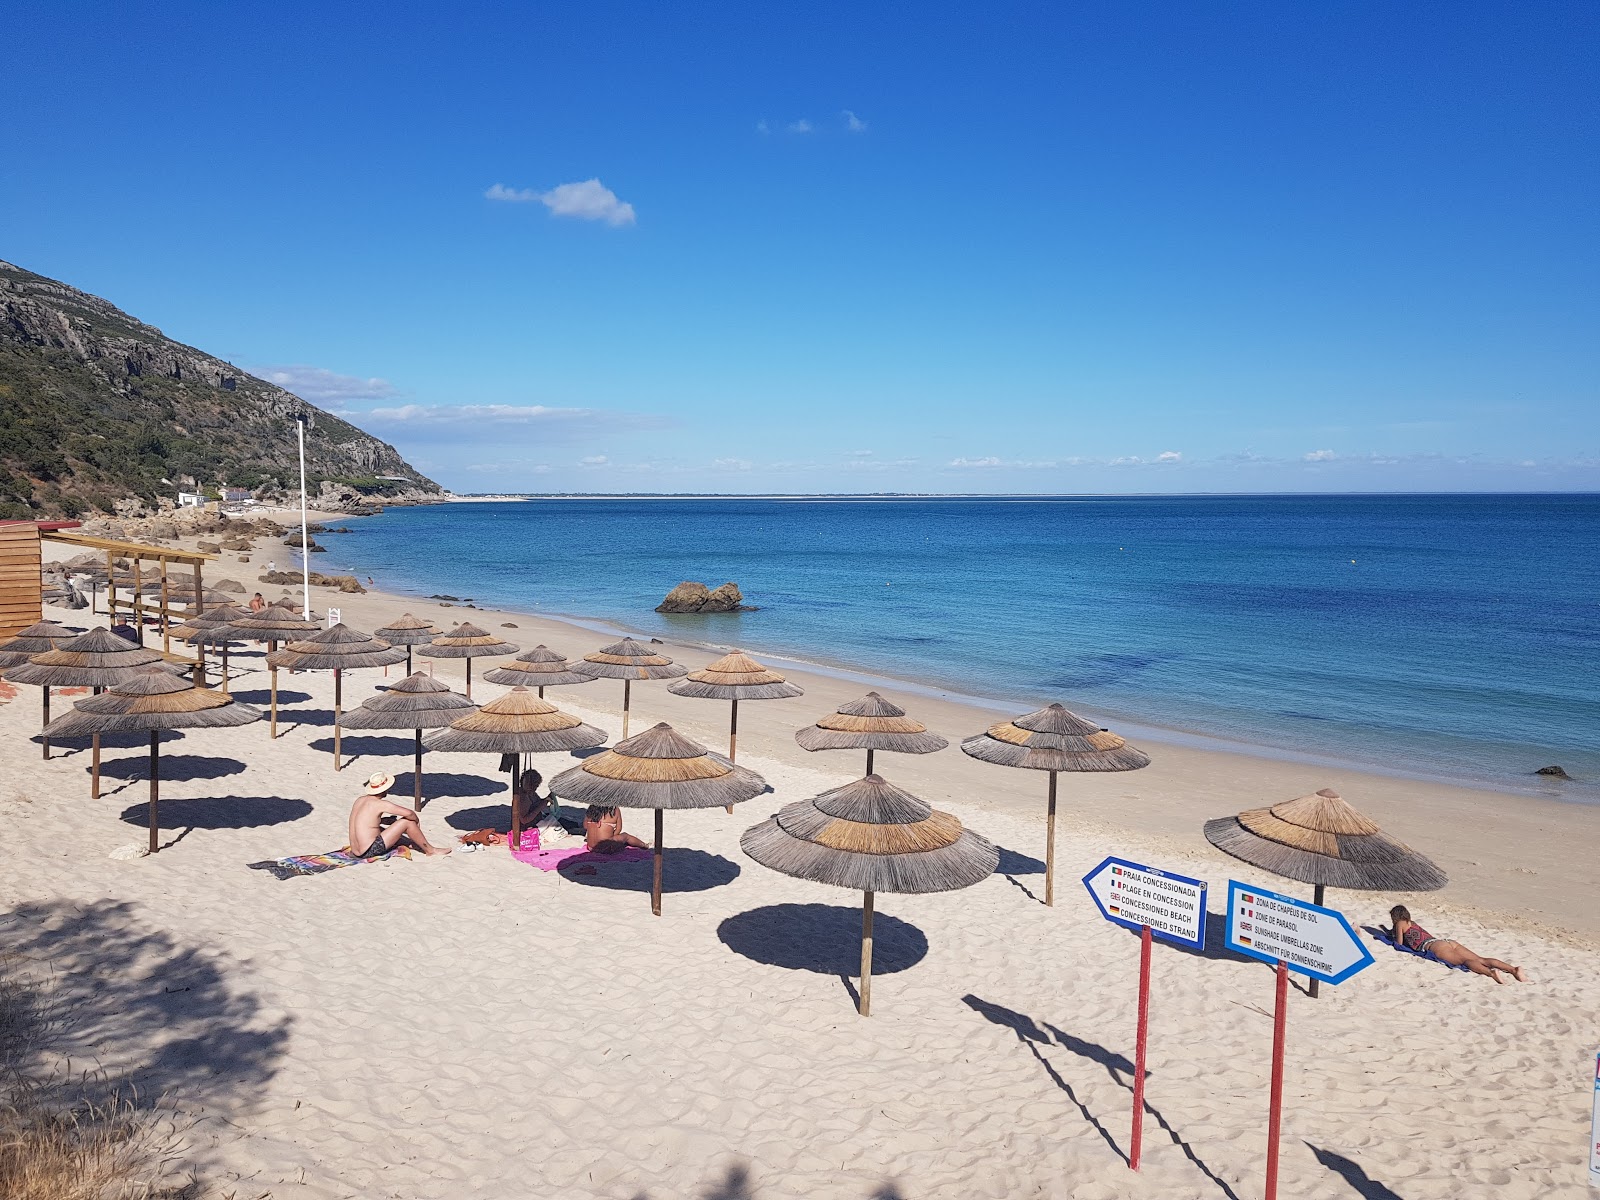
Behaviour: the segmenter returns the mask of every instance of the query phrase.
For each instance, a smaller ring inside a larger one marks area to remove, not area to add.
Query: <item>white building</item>
[[[200,493],[179,491],[177,498],[178,507],[203,507],[206,502],[205,496]]]

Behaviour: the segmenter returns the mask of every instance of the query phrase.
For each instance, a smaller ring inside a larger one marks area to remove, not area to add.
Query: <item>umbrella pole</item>
[[[520,848],[521,825],[520,820],[520,806],[518,802],[518,768],[520,756],[513,754],[510,769],[511,833],[509,847],[513,850]]]
[[[409,643],[406,647],[406,665],[408,678],[412,673],[412,649]]]
[[[865,774],[870,776],[873,772],[874,751],[870,747],[867,751],[866,764],[866,769]]]
[[[624,700],[622,716],[623,720],[622,733],[623,740],[629,736],[629,716],[631,693],[631,680],[624,679]]]
[[[1315,884],[1313,903],[1322,907],[1324,900],[1324,884]],[[1318,998],[1320,980],[1312,978],[1309,983],[1308,994],[1311,998]]]
[[[860,975],[859,1014],[864,1017],[870,1016],[870,993],[873,941],[874,892],[869,890],[863,893],[862,945]]]
[[[42,729],[48,726],[50,718],[49,712],[50,688],[47,684],[42,690]],[[42,756],[44,760],[50,760],[50,740],[46,736],[42,741],[43,752]]]
[[[100,799],[100,778],[101,748],[100,735],[96,732],[92,737],[91,799]],[[103,689],[96,685],[92,690],[92,695],[99,695]]]
[[[222,656],[221,663],[222,680],[221,685],[221,689],[224,694],[229,694],[228,653],[228,646],[224,642],[221,652]]]
[[[470,701],[472,693],[472,660],[470,656],[466,658],[466,688],[465,695]]]
[[[422,803],[422,728],[417,728],[414,732],[415,738],[414,749],[415,757],[414,780],[414,807],[420,810]]]
[[[271,700],[270,739],[275,740],[277,736],[276,728],[277,724],[277,669],[274,665],[269,667]]]
[[[738,698],[734,697],[731,702],[729,745],[729,762],[734,762],[736,754],[737,732]],[[727,813],[731,815],[734,809],[732,804],[726,806]]]
[[[339,668],[334,670],[335,685],[335,724],[334,747],[334,764],[336,772],[340,770],[342,699],[342,672]]]
[[[538,694],[539,698],[544,699],[544,685],[538,685]]]
[[[149,791],[148,809],[149,829],[148,852],[153,855],[159,851],[158,836],[159,762],[158,753],[158,731],[152,730],[150,734]]]
[[[1047,826],[1047,847],[1045,895],[1045,906],[1053,906],[1053,872],[1054,868],[1057,797],[1057,772],[1051,770],[1049,777]]]
[[[652,905],[652,912],[656,917],[661,915],[662,876],[663,866],[663,810],[657,807],[654,811],[654,831]]]

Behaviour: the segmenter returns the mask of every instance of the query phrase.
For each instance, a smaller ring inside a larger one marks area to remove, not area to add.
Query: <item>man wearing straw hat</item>
[[[362,858],[374,858],[394,850],[403,840],[430,856],[449,854],[451,850],[431,845],[421,830],[419,816],[414,810],[389,799],[388,794],[394,784],[393,776],[379,771],[367,779],[365,792],[357,798],[350,813],[348,834],[350,853]],[[395,818],[388,824],[383,824],[383,817]]]

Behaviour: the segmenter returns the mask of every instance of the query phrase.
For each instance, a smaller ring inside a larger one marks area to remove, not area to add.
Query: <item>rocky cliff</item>
[[[393,447],[282,389],[192,347],[174,341],[99,298],[0,260],[0,517],[75,516],[97,509],[111,512],[115,501],[136,498],[150,505],[179,491],[222,484],[250,488],[267,497],[299,485],[294,411],[303,409],[311,417],[306,439],[308,480],[317,491],[367,496],[381,502],[438,499],[441,488],[407,464]]]

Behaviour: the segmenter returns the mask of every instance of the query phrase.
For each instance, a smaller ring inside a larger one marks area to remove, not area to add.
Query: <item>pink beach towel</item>
[[[568,847],[541,849],[538,829],[522,830],[521,844],[511,847],[511,853],[516,860],[546,871],[552,871],[572,866],[621,862],[637,862],[649,859],[650,851],[630,846],[612,854],[595,854],[588,851],[586,845],[580,841]]]

